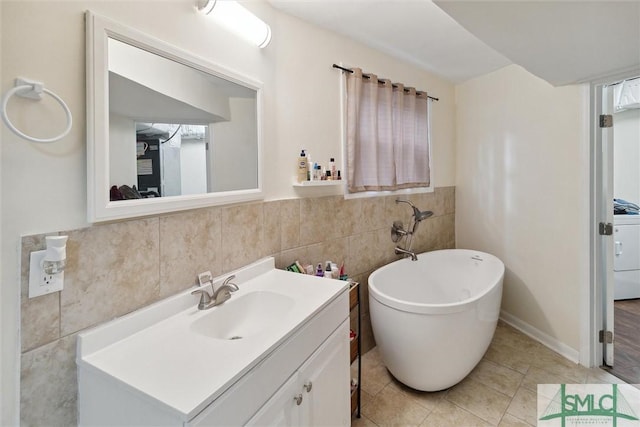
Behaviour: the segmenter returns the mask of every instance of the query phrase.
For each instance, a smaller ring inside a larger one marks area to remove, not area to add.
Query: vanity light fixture
[[[197,6],[199,11],[204,14],[210,16],[226,28],[262,48],[266,47],[269,43],[271,39],[271,29],[267,24],[241,5],[235,1],[229,0],[198,0]]]

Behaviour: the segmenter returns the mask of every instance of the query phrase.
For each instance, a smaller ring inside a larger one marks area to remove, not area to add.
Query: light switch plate
[[[30,257],[29,290],[29,298],[33,298],[39,296],[63,290],[64,272],[53,274],[46,274],[42,268],[42,262],[45,258],[46,250],[31,252]]]

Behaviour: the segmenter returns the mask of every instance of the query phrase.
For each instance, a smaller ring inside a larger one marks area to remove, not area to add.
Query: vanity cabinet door
[[[248,426],[350,426],[350,400],[349,387],[350,375],[349,352],[349,321],[347,320],[336,329],[333,333],[300,367],[276,393],[248,422]]]
[[[300,391],[303,395],[303,400],[300,408],[301,426],[350,426],[350,397],[349,322],[345,321],[299,369],[299,374],[301,386]]]
[[[275,427],[301,426],[298,400],[301,403],[302,397],[298,398],[301,394],[299,391],[299,383],[298,374],[294,373],[291,377],[248,422],[246,426],[258,427],[262,426],[266,427],[277,426]]]

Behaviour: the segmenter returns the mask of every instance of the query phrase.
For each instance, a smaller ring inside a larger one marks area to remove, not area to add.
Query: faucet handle
[[[238,286],[236,284],[231,282],[231,280],[235,279],[236,276],[235,275],[231,275],[224,280],[221,286],[221,287],[225,286],[229,286],[229,291],[232,292],[239,290]]]
[[[207,290],[203,289],[197,289],[193,291],[192,290],[191,294],[194,295],[200,294],[201,296],[198,306],[198,308],[202,310],[203,309],[211,302],[211,296]]]
[[[212,273],[210,271],[206,271],[198,274],[198,282],[200,286],[201,286],[212,283],[213,279]]]

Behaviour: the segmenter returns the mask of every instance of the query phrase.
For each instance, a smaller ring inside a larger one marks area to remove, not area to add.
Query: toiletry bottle
[[[335,160],[334,158],[330,158],[330,167],[329,167],[331,174],[331,178],[329,179],[333,180],[337,179],[337,173],[336,169]]]
[[[331,265],[330,261],[327,261],[326,266],[324,273],[324,277],[327,278],[332,278],[332,274]]]
[[[301,152],[298,163],[298,173],[297,171],[298,181],[301,182],[306,181],[307,177],[308,166],[307,165],[307,159],[304,148]]]
[[[345,274],[344,263],[345,262],[343,262],[340,267],[339,272],[339,279],[342,280],[347,280],[348,278],[349,277]]]
[[[332,271],[331,271],[333,280],[334,279],[339,279],[340,277],[339,273],[339,269],[337,267],[333,267],[332,265]]]
[[[324,273],[321,262],[317,265],[316,276],[320,277],[324,277]]]

